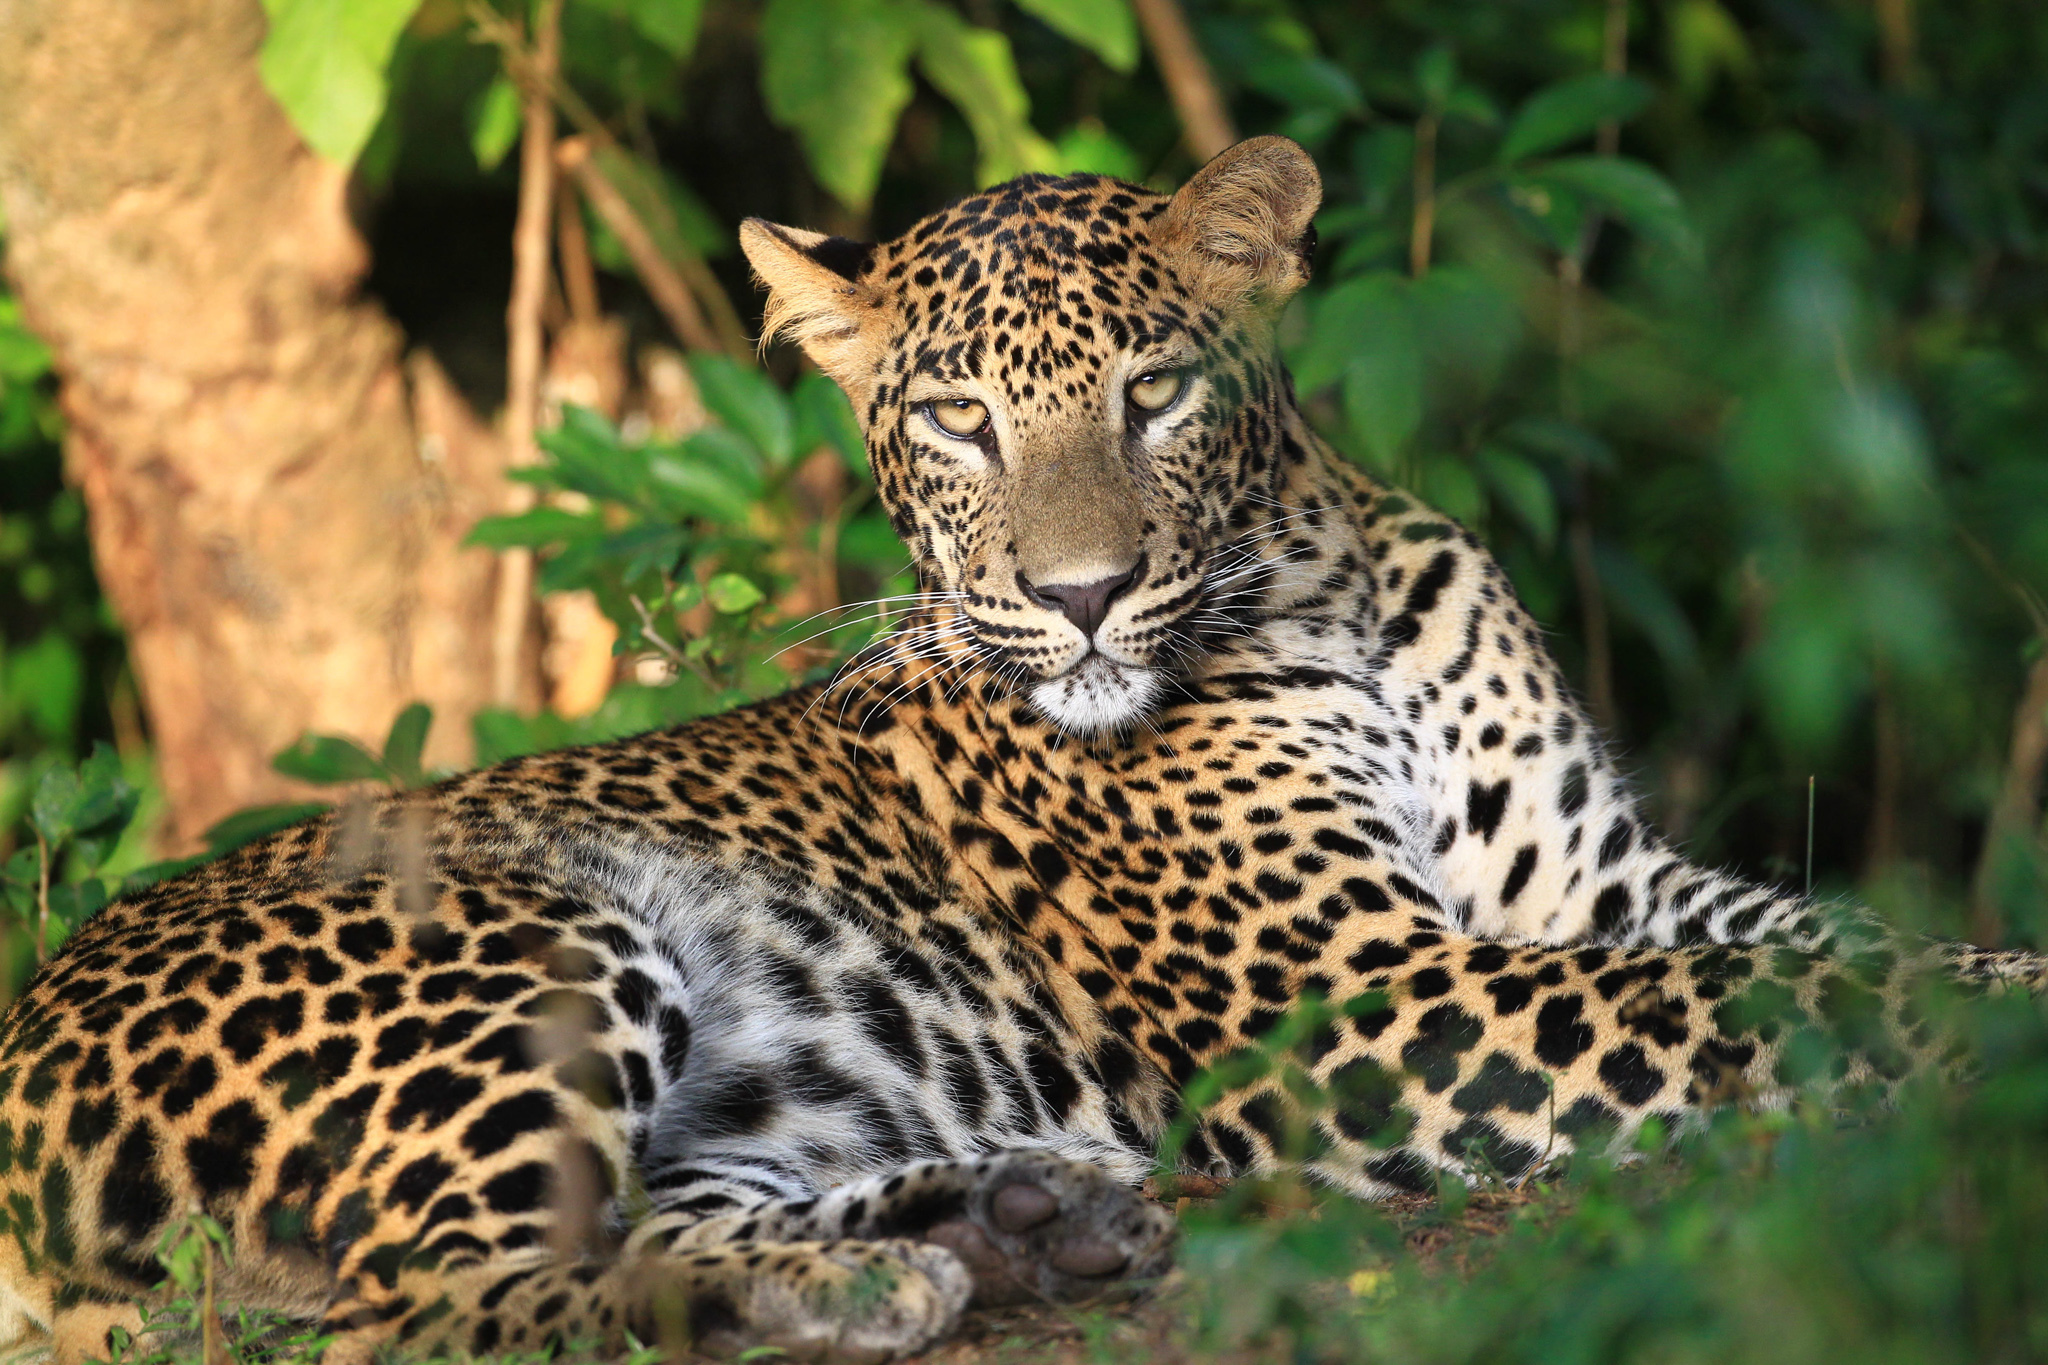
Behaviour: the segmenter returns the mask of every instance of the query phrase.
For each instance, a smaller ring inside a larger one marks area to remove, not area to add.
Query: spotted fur
[[[1728,1102],[1782,1101],[1788,1038],[1819,1030],[1841,1049],[1826,1084],[1887,1086],[1949,1048],[1916,1007],[1918,977],[2041,985],[2039,958],[1904,941],[1683,859],[1650,829],[1497,566],[1466,531],[1338,459],[1304,424],[1274,347],[1273,318],[1307,275],[1316,173],[1292,143],[1262,138],[1225,154],[1172,199],[1099,177],[1024,178],[954,205],[879,247],[749,223],[744,241],[772,291],[770,312],[854,398],[889,514],[915,554],[926,592],[906,625],[835,681],[663,733],[514,761],[298,826],[96,915],[0,1021],[0,1319],[81,1359],[159,1289],[152,1249],[174,1219],[204,1209],[234,1235],[226,1298],[324,1322],[346,1362],[389,1344],[423,1354],[674,1336],[877,1359],[933,1341],[972,1300],[1085,1296],[1157,1275],[1170,1257],[1170,1219],[1134,1195],[1189,1080],[1316,996],[1341,1008],[1308,1042],[1306,1066],[1331,1098],[1307,1110],[1271,1081],[1252,1081],[1197,1116],[1182,1162],[1215,1175],[1271,1169],[1302,1133],[1315,1175],[1365,1197],[1430,1187],[1441,1170],[1525,1173],[1586,1143]],[[981,404],[988,426],[965,440],[933,425],[927,403]],[[1176,401],[1136,412],[1129,383],[1178,375]]]

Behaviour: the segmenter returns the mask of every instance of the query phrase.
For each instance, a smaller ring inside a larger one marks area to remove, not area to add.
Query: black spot
[[[1530,977],[1516,975],[1505,975],[1489,981],[1484,989],[1494,998],[1497,1014],[1504,1016],[1514,1014],[1525,1008],[1533,997],[1535,986]]]
[[[420,1052],[425,1044],[429,1021],[419,1016],[402,1016],[385,1027],[377,1034],[374,1052],[369,1062],[372,1066],[380,1069],[395,1066],[410,1060]]]
[[[1510,792],[1510,780],[1505,779],[1489,785],[1473,780],[1468,786],[1466,825],[1471,831],[1480,835],[1485,843],[1490,844],[1505,814]]]
[[[206,1133],[186,1141],[185,1156],[195,1179],[207,1199],[215,1199],[246,1188],[252,1179],[257,1148],[268,1134],[268,1125],[249,1100],[235,1100],[221,1107],[210,1117]]]
[[[1453,984],[1450,974],[1442,968],[1430,967],[1416,972],[1410,980],[1410,986],[1414,998],[1419,1000],[1430,999],[1449,993]]]
[[[559,1109],[553,1094],[543,1090],[529,1090],[494,1102],[472,1121],[462,1134],[463,1145],[474,1156],[480,1158],[494,1155],[527,1133],[548,1128],[558,1121]]]
[[[1459,1070],[1459,1055],[1475,1046],[1483,1034],[1483,1023],[1455,1005],[1445,1003],[1426,1011],[1417,1022],[1416,1035],[1402,1047],[1402,1061],[1408,1070],[1420,1077],[1429,1093],[1439,1093],[1456,1081]]]
[[[480,1192],[486,1204],[495,1212],[511,1214],[532,1212],[540,1207],[550,1178],[550,1166],[540,1162],[528,1162],[504,1172],[485,1183]]]
[[[1369,1178],[1410,1193],[1429,1193],[1435,1189],[1435,1170],[1414,1152],[1402,1151],[1388,1156],[1369,1160],[1364,1165],[1364,1171]]]
[[[1563,1070],[1593,1045],[1594,1031],[1582,1016],[1584,998],[1576,992],[1549,998],[1538,1011],[1535,1050],[1537,1057],[1554,1070]]]
[[[1593,934],[1605,937],[1617,936],[1627,925],[1633,904],[1631,892],[1625,884],[1614,883],[1604,887],[1593,902]]]
[[[1549,1098],[1550,1091],[1545,1075],[1519,1066],[1504,1052],[1494,1051],[1487,1056],[1473,1079],[1454,1092],[1451,1098],[1452,1105],[1463,1112],[1475,1114],[1502,1108],[1519,1113],[1535,1113]]]
[[[395,1174],[388,1189],[386,1205],[401,1206],[412,1212],[418,1212],[455,1171],[455,1167],[440,1157],[432,1154],[414,1159]]]
[[[1559,812],[1568,819],[1574,817],[1584,808],[1589,794],[1587,769],[1583,762],[1575,761],[1567,767],[1561,780],[1559,800]]]
[[[296,1036],[304,1022],[304,999],[301,992],[292,991],[273,997],[254,997],[237,1006],[220,1025],[221,1042],[238,1061],[249,1062],[274,1038],[282,1040]]]
[[[1618,1130],[1622,1122],[1620,1113],[1595,1098],[1588,1096],[1578,1100],[1556,1118],[1557,1129],[1577,1141]]]
[[[1476,1115],[1443,1136],[1441,1145],[1446,1155],[1472,1163],[1475,1167],[1508,1177],[1520,1176],[1541,1154],[1536,1147],[1508,1138],[1497,1126]]]
[[[1599,847],[1597,867],[1604,871],[1625,856],[1633,846],[1634,830],[1627,816],[1617,816],[1611,824]]]
[[[1618,1098],[1628,1105],[1639,1106],[1646,1103],[1659,1092],[1665,1081],[1664,1074],[1650,1064],[1642,1047],[1634,1043],[1628,1043],[1605,1054],[1600,1060],[1598,1072],[1602,1080]]]
[[[66,1128],[66,1142],[80,1153],[90,1153],[111,1133],[117,1120],[118,1106],[115,1095],[107,1094],[95,1100],[82,1096],[74,1099]]]
[[[1401,966],[1412,957],[1411,950],[1401,945],[1382,939],[1372,939],[1346,959],[1346,965],[1356,972],[1365,973]]]
[[[1398,1105],[1402,1081],[1370,1059],[1360,1058],[1344,1063],[1331,1074],[1327,1087],[1334,1106],[1334,1121],[1341,1132],[1353,1140],[1387,1145],[1402,1139],[1413,1126],[1413,1115]]]
[[[709,1078],[693,1111],[694,1127],[706,1137],[744,1136],[758,1131],[772,1120],[779,1107],[775,1084],[765,1073],[749,1068],[732,1068]]]
[[[336,932],[336,945],[342,953],[358,962],[371,963],[391,950],[395,944],[395,937],[389,924],[381,919],[355,920],[344,924]]]
[[[1521,847],[1517,852],[1501,890],[1500,898],[1502,907],[1511,906],[1527,885],[1538,862],[1538,847],[1532,843]]]
[[[145,1119],[130,1124],[116,1148],[101,1187],[101,1218],[136,1242],[152,1236],[171,1212],[171,1195],[157,1168],[158,1146],[155,1132]]]
[[[424,1120],[424,1131],[431,1131],[450,1120],[482,1092],[485,1083],[478,1077],[454,1071],[444,1066],[429,1066],[417,1072],[396,1091],[387,1119],[388,1126],[395,1131],[405,1131],[417,1119]]]

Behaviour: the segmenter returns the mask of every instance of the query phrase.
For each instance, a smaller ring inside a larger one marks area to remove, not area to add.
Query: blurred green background
[[[1316,277],[1284,326],[1300,394],[1344,453],[1465,520],[1495,549],[1665,826],[1703,860],[1871,900],[1910,924],[2018,944],[2048,943],[2048,875],[2039,791],[2048,695],[2048,9],[2031,0],[1331,0],[1185,0],[1182,8],[1234,130],[1300,139],[1326,176]],[[1930,1097],[1898,1124],[1843,1133],[1811,1116],[1719,1132],[1689,1174],[1591,1175],[1556,1200],[1510,1198],[1517,1271],[1466,1297],[1386,1264],[1399,1239],[1348,1214],[1205,1232],[1191,1257],[1218,1289],[1206,1327],[1227,1345],[1282,1328],[1294,1359],[1364,1350],[1441,1359],[2029,1359],[2046,1353],[2041,1172],[2048,1162],[2048,1040],[2024,1009],[1974,1019],[1996,1079],[1964,1108]],[[1198,164],[1138,15],[1119,0],[568,0],[561,15],[569,129],[595,134],[677,270],[705,272],[750,327],[759,309],[733,241],[744,215],[882,237],[974,186],[1026,170],[1098,170],[1169,190]],[[544,442],[543,508],[482,527],[483,543],[537,549],[541,593],[588,590],[620,636],[617,684],[594,711],[476,719],[482,758],[666,723],[785,686],[876,628],[864,611],[799,626],[811,602],[781,548],[795,527],[850,601],[909,589],[837,397],[795,360],[690,356],[710,425],[683,438],[573,412]],[[505,60],[525,11],[435,0],[271,0],[265,77],[315,147],[355,166],[377,297],[484,413],[503,404],[519,103]],[[64,485],[50,356],[0,295],[0,848],[9,906],[33,922],[45,869],[57,891],[50,940],[149,860],[149,743],[119,630],[95,588],[80,497]],[[309,781],[416,783],[424,714],[408,713],[381,751],[312,736],[279,763]],[[586,213],[602,308],[638,341],[674,341],[625,244]],[[1296,1283],[1358,1267],[1340,1301],[1393,1306],[1361,1329]],[[823,535],[797,470],[820,449],[844,470]],[[12,934],[14,981],[35,959],[32,933]],[[785,651],[824,628],[814,657]]]

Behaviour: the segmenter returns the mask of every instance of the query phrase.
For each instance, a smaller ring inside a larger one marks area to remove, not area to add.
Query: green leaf
[[[1143,177],[1144,167],[1137,154],[1128,144],[1098,120],[1085,118],[1059,136],[1054,143],[1059,171],[1068,174],[1086,173],[1102,175],[1126,181],[1137,181]]]
[[[1424,51],[1418,59],[1415,68],[1415,84],[1425,108],[1431,112],[1441,112],[1449,100],[1457,81],[1457,64],[1454,52],[1447,45],[1437,44]]]
[[[1359,276],[1339,284],[1320,300],[1313,312],[1307,339],[1292,358],[1296,381],[1303,394],[1315,394],[1341,378],[1360,339],[1376,327],[1389,299],[1400,295],[1405,310],[1405,284],[1401,277],[1386,270]]]
[[[292,746],[274,756],[271,767],[280,774],[316,784],[333,784],[363,781],[386,781],[390,775],[381,761],[353,740],[343,737],[307,733]]]
[[[25,384],[35,381],[49,371],[52,355],[47,345],[26,329],[14,324],[13,317],[0,317],[0,379]]]
[[[579,513],[552,506],[540,506],[522,513],[484,518],[474,525],[463,544],[498,549],[514,547],[542,548],[603,531],[603,518],[593,513]]]
[[[726,526],[745,526],[758,491],[758,480],[750,481],[738,477],[718,452],[743,440],[731,432],[711,428],[692,434],[676,454],[656,454],[649,458],[648,471],[658,497],[669,512],[680,517],[702,517]]]
[[[826,444],[838,452],[850,471],[863,482],[870,477],[864,440],[856,417],[844,393],[836,383],[822,374],[812,372],[799,377],[792,394],[792,406],[796,418],[798,447],[804,451]]]
[[[105,741],[96,741],[92,751],[79,768],[79,798],[69,817],[75,836],[116,834],[127,825],[139,803],[140,794],[128,781],[118,754]]]
[[[329,160],[345,167],[354,163],[382,114],[388,94],[386,73],[399,36],[422,0],[263,0],[270,23],[258,57],[262,79],[308,145]]]
[[[1531,462],[1498,446],[1489,446],[1478,452],[1477,465],[1493,495],[1529,532],[1540,548],[1547,551],[1554,545],[1559,523],[1557,503],[1548,478]]]
[[[635,504],[643,499],[642,481],[635,475],[645,473],[641,462],[627,449],[615,428],[599,413],[572,405],[565,405],[560,425],[538,435],[538,444],[552,459],[552,464],[540,470],[516,472],[537,475],[536,482],[552,483],[596,500]]]
[[[713,576],[706,585],[706,598],[716,612],[731,615],[745,612],[765,600],[765,596],[759,587],[749,579],[736,573],[726,572]]]
[[[1724,73],[1737,78],[1747,78],[1754,72],[1755,58],[1740,24],[1715,0],[1680,0],[1666,11],[1667,50],[1671,67],[1681,91],[1694,102],[1706,95],[1718,75]]]
[[[79,804],[82,788],[77,771],[60,763],[45,770],[35,785],[29,807],[29,824],[53,849],[70,837],[73,831],[72,817]]]
[[[1512,164],[1591,135],[1602,123],[1628,121],[1646,105],[1652,92],[1646,84],[1634,78],[1604,74],[1588,74],[1556,83],[1532,95],[1517,113],[1499,149],[1498,158],[1502,164]]]
[[[471,146],[479,167],[488,172],[495,169],[517,141],[522,127],[522,105],[516,86],[502,73],[493,80],[473,104],[471,111]]]
[[[14,651],[0,669],[0,696],[12,700],[40,734],[54,745],[68,749],[76,730],[85,687],[85,664],[78,643],[53,629]]]
[[[1390,272],[1379,272],[1353,281],[1347,287],[1347,315],[1363,320],[1348,336],[1342,373],[1342,398],[1347,424],[1373,463],[1383,472],[1391,472],[1421,426],[1423,371],[1420,345],[1405,279]]]
[[[726,426],[746,437],[769,463],[777,468],[787,465],[796,453],[793,442],[793,418],[788,398],[764,371],[718,353],[691,356],[689,364],[706,408]]]
[[[406,787],[420,786],[424,780],[421,759],[433,716],[432,708],[426,704],[415,702],[404,708],[394,720],[383,747],[382,760],[386,768]]]
[[[923,6],[910,0],[768,0],[761,19],[762,87],[768,110],[775,121],[796,131],[819,183],[851,209],[867,210],[900,114],[914,92],[907,67],[916,43]]]
[[[1129,72],[1135,68],[1139,53],[1137,26],[1127,0],[1016,0],[1019,8],[1039,19],[1070,40],[1092,51],[1108,65],[1119,72]]]
[[[930,3],[920,9],[918,64],[927,79],[959,109],[973,131],[978,151],[977,181],[987,186],[1033,170],[1051,170],[1059,159],[1052,146],[1036,133],[1029,121],[1029,100],[1018,74],[1008,38],[995,30],[969,26],[949,9]]]
[[[1554,160],[1530,171],[1531,180],[1564,187],[1627,224],[1644,238],[1665,246],[1685,260],[1696,261],[1701,248],[1675,188],[1662,175],[1641,162],[1622,157],[1588,156]]]
[[[661,47],[680,62],[688,59],[694,51],[704,7],[704,0],[627,0],[626,9],[633,26],[645,37]]]

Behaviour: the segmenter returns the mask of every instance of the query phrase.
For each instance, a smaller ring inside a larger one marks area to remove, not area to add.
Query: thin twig
[[[597,322],[601,313],[595,269],[581,212],[574,197],[561,193],[557,198],[556,246],[560,271],[572,321],[582,325]]]
[[[519,200],[513,240],[514,270],[508,310],[508,370],[505,426],[510,463],[516,468],[538,462],[535,429],[539,414],[542,343],[540,314],[546,291],[554,186],[554,107],[542,87],[529,87],[524,98]],[[505,551],[500,560],[492,639],[492,696],[499,705],[516,705],[530,617],[533,562],[529,549]],[[526,61],[544,79],[551,79],[559,60],[559,29],[563,0],[540,0],[534,45]],[[516,486],[515,511],[529,500],[528,489]]]
[[[1206,162],[1239,140],[1213,75],[1177,0],[1133,0],[1133,7],[1182,126],[1184,141],[1197,159]]]
[[[1435,112],[1425,112],[1417,119],[1414,134],[1413,177],[1413,213],[1411,225],[1410,252],[1411,275],[1419,279],[1428,271],[1432,255],[1434,223],[1437,199],[1435,154],[1439,117]]]
[[[1899,197],[1888,226],[1888,234],[1895,247],[1910,247],[1916,240],[1924,210],[1919,148],[1912,134],[1895,119],[1888,120],[1887,135]],[[1882,47],[1884,87],[1895,95],[1909,95],[1918,84],[1917,40],[1912,0],[1876,0],[1875,7]]]
[[[35,834],[38,857],[38,926],[36,940],[36,959],[39,967],[47,961],[47,932],[50,913],[49,895],[51,875],[51,849],[39,829]]]
[[[472,0],[467,10],[478,40],[500,47],[508,76],[525,92],[544,90],[589,146],[588,154],[594,161],[610,151],[632,163],[634,156],[557,71],[541,71],[529,58],[520,42],[517,28],[479,0]],[[655,194],[641,210],[654,219],[652,228],[672,245],[677,269],[697,298],[723,343],[721,348],[743,360],[751,360],[753,351],[737,310],[710,267],[690,247],[666,202]]]
[[[557,163],[574,178],[583,195],[625,249],[646,288],[680,340],[691,349],[702,351],[727,350],[707,321],[695,296],[655,243],[651,233],[616,186],[599,170],[588,139],[579,136],[563,139],[556,151]]]
[[[1874,742],[1872,804],[1867,830],[1864,875],[1867,879],[1884,872],[1898,857],[1898,807],[1904,772],[1903,736],[1898,718],[1898,710],[1888,669],[1880,656],[1874,672],[1873,737]]]
[[[1603,26],[1603,72],[1612,77],[1626,74],[1629,0],[1607,0]],[[1617,120],[1606,120],[1599,125],[1596,135],[1596,149],[1601,156],[1614,156],[1618,150],[1620,125]]]
[[[2040,795],[2044,774],[2048,774],[2048,651],[2033,662],[2014,718],[2009,753],[1999,794],[1990,817],[1973,883],[1971,939],[1985,946],[1997,946],[2005,939],[2005,918],[1998,894],[1999,875],[2014,851],[2033,841],[2044,852],[2038,833]]]

